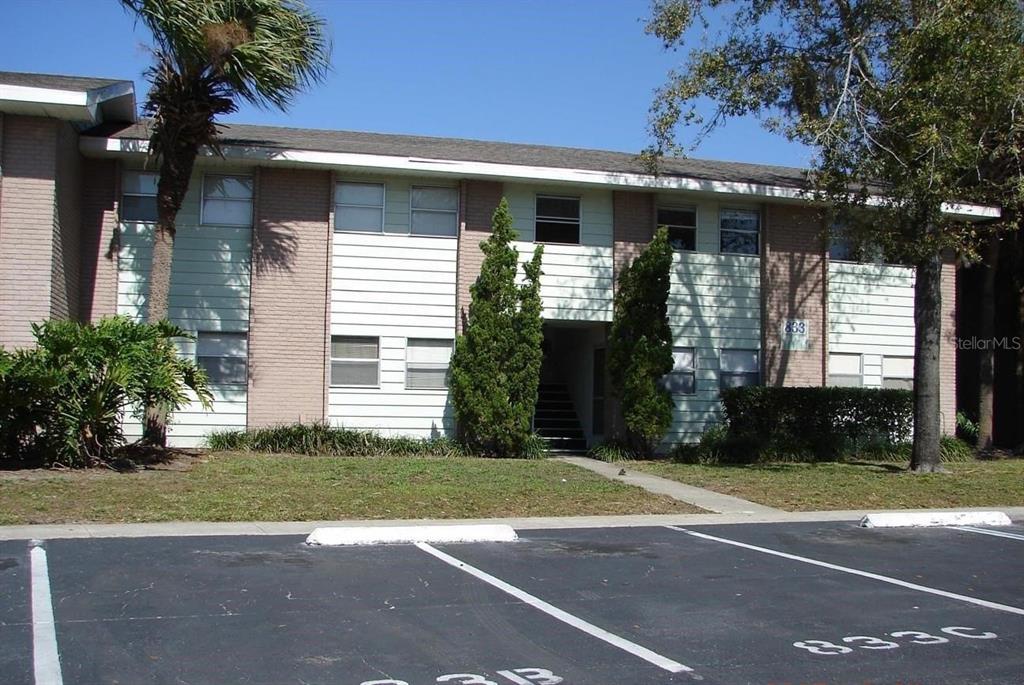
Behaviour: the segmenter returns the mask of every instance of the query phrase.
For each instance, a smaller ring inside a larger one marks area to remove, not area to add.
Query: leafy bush
[[[650,454],[635,449],[635,447],[624,441],[612,439],[600,443],[591,448],[588,452],[588,457],[606,462],[629,461],[650,458]]]
[[[525,281],[517,287],[518,252],[511,244],[516,237],[507,201],[503,198],[494,213],[492,234],[480,245],[485,256],[480,274],[471,288],[471,300],[463,334],[457,340],[451,362],[450,385],[461,440],[473,451],[500,457],[526,456],[531,449],[536,453],[537,446],[532,443],[531,420],[536,406],[542,358],[542,335],[541,302],[539,290],[543,246],[537,245],[531,261],[524,264]]]
[[[8,461],[77,467],[93,465],[112,459],[115,451],[125,444],[121,421],[127,412],[140,418],[146,404],[157,404],[172,412],[189,403],[189,389],[206,405],[211,400],[205,375],[192,361],[178,357],[173,338],[188,337],[184,331],[165,322],[158,324],[140,324],[123,317],[112,317],[93,325],[54,320],[32,325],[37,347],[0,353],[0,456]]]
[[[965,412],[957,412],[956,417],[956,433],[959,438],[970,445],[976,445],[979,431],[978,424],[972,420]]]
[[[912,430],[913,398],[910,390],[833,387],[757,387],[726,388],[721,394],[728,430],[727,437],[722,446],[731,461],[753,462],[766,459],[832,460],[867,449],[892,447],[908,441]]]
[[[653,239],[636,259],[621,272],[615,297],[613,320],[609,334],[608,365],[613,392],[620,402],[628,439],[634,451],[651,452],[671,425],[673,406],[671,395],[661,380],[673,369],[672,336],[667,316],[667,308],[673,252],[668,240],[667,230],[663,227],[656,232]]]
[[[211,450],[334,456],[422,456],[453,457],[464,456],[465,452],[457,442],[445,437],[425,439],[409,437],[385,437],[373,432],[333,427],[325,423],[283,425],[245,431],[224,431],[211,434],[207,439],[207,445]]]

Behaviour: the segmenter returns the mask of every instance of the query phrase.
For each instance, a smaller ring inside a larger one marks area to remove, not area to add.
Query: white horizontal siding
[[[885,356],[912,357],[914,352],[914,269],[907,267],[841,262],[830,262],[828,289],[828,348],[831,353],[863,354],[863,384],[868,387],[882,386],[881,359]]]
[[[193,334],[197,331],[219,331],[248,332],[251,272],[252,227],[200,225],[202,171],[196,171],[178,216],[172,267],[168,314],[172,322]],[[123,221],[120,225],[117,312],[141,321],[145,319],[153,245],[153,224]],[[244,386],[214,386],[214,405],[207,411],[196,401],[173,415],[168,430],[169,445],[180,447],[201,447],[210,432],[227,429],[245,429],[246,425],[246,391]],[[125,417],[125,432],[133,439],[141,436],[141,423],[130,417]],[[182,355],[194,356],[194,343],[181,346]],[[218,168],[216,173],[246,173],[242,170]]]
[[[760,261],[758,257],[676,252],[673,261],[668,312],[675,347],[694,347],[696,356],[695,391],[694,395],[674,395],[673,423],[663,443],[663,449],[675,442],[695,442],[707,427],[722,420],[719,398],[719,354],[721,349],[761,349],[761,320]],[[717,227],[713,236],[717,247]]]
[[[380,382],[378,388],[350,388],[332,387],[329,392],[329,420],[334,425],[384,434],[429,437],[451,434],[455,427],[447,390],[406,390],[405,385],[406,344],[408,338],[454,339],[456,316],[456,269],[457,241],[451,238],[336,232],[334,236],[332,264],[331,335],[354,335],[380,338]],[[389,204],[394,198],[389,180]]]
[[[611,321],[613,304],[613,263],[612,248],[606,247],[546,244],[542,260],[541,293],[544,319],[601,322]],[[519,253],[519,283],[523,280],[523,263],[532,259],[535,243],[517,242],[513,244]]]

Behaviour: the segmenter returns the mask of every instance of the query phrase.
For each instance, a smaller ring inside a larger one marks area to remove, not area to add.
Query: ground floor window
[[[674,366],[672,371],[664,377],[664,386],[673,394],[691,395],[695,393],[695,372],[696,366],[695,349],[691,347],[675,347],[673,351]]]
[[[901,356],[885,356],[882,360],[882,388],[888,388],[913,390],[914,361],[913,357]]]
[[[406,389],[445,389],[448,385],[448,371],[453,342],[447,339],[408,339],[406,354]]]
[[[720,355],[720,385],[722,389],[760,384],[760,352],[756,349],[722,349]]]
[[[206,372],[209,382],[214,385],[230,384],[235,385],[244,385],[247,380],[247,334],[243,332],[198,331],[196,342],[196,363]]]
[[[828,385],[832,386],[853,387],[863,386],[862,354],[830,353],[828,359]]]
[[[348,336],[331,336],[331,386],[377,387],[379,383],[380,360],[379,355],[379,337]]]

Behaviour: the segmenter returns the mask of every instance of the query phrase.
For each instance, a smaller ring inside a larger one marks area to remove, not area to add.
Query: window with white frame
[[[448,382],[447,377],[453,342],[448,339],[408,339],[407,344],[406,367],[406,389],[447,389]]]
[[[580,244],[581,215],[581,200],[577,197],[565,197],[538,195],[536,199],[535,226],[535,242],[547,243]]]
[[[372,232],[383,232],[385,199],[385,185],[381,183],[339,182],[336,187],[335,198],[335,231]]]
[[[374,387],[379,386],[380,358],[378,337],[349,336],[331,336],[331,386]]]
[[[657,208],[657,226],[667,226],[669,241],[673,249],[684,251],[697,251],[697,207],[666,207]]]
[[[458,190],[454,188],[413,186],[410,193],[411,211],[411,221],[410,232],[415,235],[440,236],[453,236],[457,235],[458,209]]]
[[[201,215],[201,223],[205,225],[248,226],[252,225],[254,186],[254,179],[250,176],[206,174],[203,179]]]
[[[903,356],[884,356],[882,360],[882,388],[888,388],[913,390],[914,362],[913,357]]]
[[[695,374],[696,366],[695,349],[691,347],[675,347],[673,351],[673,370],[663,378],[663,386],[672,394],[690,395],[695,393]]]
[[[857,387],[863,385],[863,378],[862,355],[846,353],[830,353],[828,357],[828,386]]]
[[[756,349],[721,349],[720,354],[720,385],[721,389],[754,385],[760,384],[760,352]]]
[[[126,171],[122,177],[122,195],[120,209],[121,220],[128,222],[155,222],[158,218],[157,203],[156,199],[157,195],[158,174],[153,172],[133,171]]]
[[[720,253],[758,255],[759,249],[760,214],[758,210],[744,209],[720,209]]]
[[[244,385],[247,380],[247,334],[243,332],[199,331],[196,338],[196,362],[206,373],[211,385]]]

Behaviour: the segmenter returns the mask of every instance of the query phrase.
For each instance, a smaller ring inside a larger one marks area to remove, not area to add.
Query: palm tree
[[[217,150],[217,117],[235,112],[240,101],[285,110],[302,89],[323,79],[330,67],[330,45],[324,21],[299,0],[121,0],[122,4],[149,28],[154,38],[154,64],[146,71],[151,86],[142,110],[152,118],[148,155],[159,165],[157,211],[148,299],[148,321],[156,322],[167,318],[176,218],[187,191],[195,160],[202,146]],[[162,444],[163,422],[147,411],[147,434]]]

